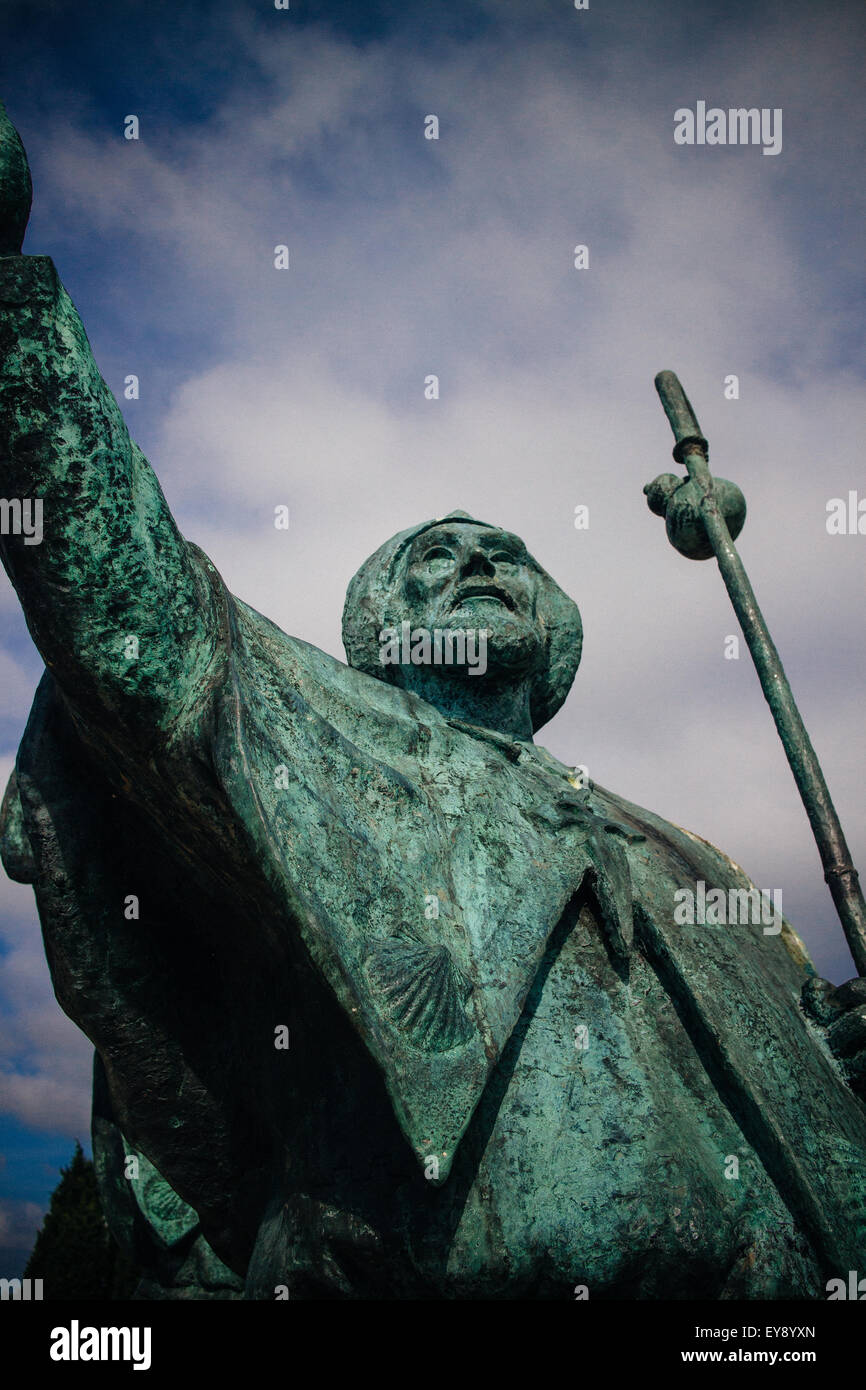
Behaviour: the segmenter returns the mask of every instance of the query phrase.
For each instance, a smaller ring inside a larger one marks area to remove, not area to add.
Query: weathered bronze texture
[[[48,257],[18,255],[25,197],[20,144],[0,129],[0,165],[18,170],[0,267],[0,453],[7,495],[44,500],[44,537],[2,536],[3,558],[46,666],[4,802],[0,839],[6,871],[35,888],[55,994],[96,1047],[93,1143],[103,1197],[114,1232],[146,1270],[145,1297],[346,1298],[825,1298],[826,1283],[866,1264],[866,1124],[862,993],[819,982],[796,934],[780,919],[676,915],[681,899],[744,905],[760,895],[740,868],[704,840],[605,790],[537,745],[532,736],[565,700],[581,657],[579,610],[514,534],[460,511],[402,530],[368,559],[349,586],[343,626],[348,665],[281,630],[231,594],[209,558],[180,535],[154,476],[97,369],[80,319]],[[378,659],[382,631],[473,627],[486,633],[486,669]]]

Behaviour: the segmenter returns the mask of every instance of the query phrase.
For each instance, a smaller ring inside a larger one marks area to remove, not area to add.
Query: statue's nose
[[[475,575],[480,575],[486,577],[494,577],[495,569],[485,553],[479,550],[475,550],[468,556],[461,569],[461,577],[466,578]]]

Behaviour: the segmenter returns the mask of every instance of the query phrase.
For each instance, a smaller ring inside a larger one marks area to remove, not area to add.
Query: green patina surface
[[[230,594],[206,556],[179,535],[154,477],[97,370],[79,318],[47,256],[21,256],[12,236],[0,261],[0,443],[5,495],[44,499],[43,543],[3,536],[3,557],[46,667],[3,808],[2,849],[8,873],[34,885],[56,994],[97,1050],[93,1146],[113,1229],[147,1270],[146,1296],[273,1298],[286,1287],[293,1297],[568,1297],[581,1284],[592,1297],[824,1297],[825,1281],[861,1267],[866,1255],[866,1145],[859,984],[835,992],[817,980],[791,928],[676,923],[677,893],[751,888],[747,875],[710,845],[575,774],[533,741],[567,694],[580,660],[578,609],[513,535],[459,512],[400,532],[365,563],[349,587],[343,625],[348,665],[286,634]],[[379,632],[408,618],[413,628],[469,627],[487,633],[487,670],[378,662]],[[7,133],[8,166],[24,158]]]

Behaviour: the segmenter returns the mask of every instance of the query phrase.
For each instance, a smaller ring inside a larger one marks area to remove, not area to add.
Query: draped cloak
[[[256,1299],[285,1286],[294,1297],[569,1297],[576,1284],[601,1297],[824,1296],[825,1281],[866,1265],[866,1114],[799,1002],[811,966],[791,929],[675,922],[678,891],[752,889],[748,877],[710,844],[595,786],[580,788],[545,750],[447,719],[433,706],[292,638],[229,594],[208,558],[179,536],[153,477],[96,369],[79,319],[46,257],[6,257],[0,264],[2,447],[12,486],[46,495],[45,545],[7,549],[6,561],[47,664],[4,803],[1,850],[9,874],[34,885],[56,997],[96,1047],[99,1117],[164,1178],[163,1210],[146,1212],[156,1234],[195,1227]],[[144,691],[180,696],[163,725],[147,723]],[[143,632],[140,661],[123,664],[123,631]]]
[[[425,1239],[443,1223],[433,1210],[451,1183],[461,1182],[464,1217],[492,1120],[458,1175],[461,1147],[485,1096],[494,1125],[530,1013],[536,1012],[567,938],[597,934],[623,1017],[636,1007],[634,981],[654,979],[678,1030],[674,1048],[693,1050],[697,1069],[733,1120],[761,1187],[759,1209],[780,1202],[807,1247],[812,1284],[863,1264],[866,1116],[800,1006],[800,990],[811,969],[791,928],[768,934],[762,925],[675,925],[676,890],[751,888],[743,872],[704,841],[594,786],[577,790],[544,751],[450,722],[424,701],[363,675],[282,631],[228,594],[209,562],[190,550],[221,617],[215,656],[201,684],[199,723],[142,767],[87,728],[46,672],[24,737],[5,811],[5,861],[11,874],[34,881],[57,998],[99,1050],[121,1129],[198,1214],[208,1240],[235,1270],[286,1263],[304,1287],[350,1293],[365,1285],[357,1250],[375,1253],[378,1282],[407,1289],[498,1290],[546,1286],[519,1231],[484,1230],[490,1249],[471,1269],[425,1253]],[[562,1058],[573,1067],[618,1050],[587,994],[565,1013],[537,1087],[557,1089]],[[577,1114],[610,1110],[610,1089],[629,1085],[639,1061],[620,1050],[609,1075],[601,1067],[573,1100]],[[529,1244],[541,1173],[516,1173],[510,1203]],[[601,1199],[616,1208],[615,1161],[603,1148],[584,1155]],[[612,1293],[629,1289],[665,1296],[658,1284],[625,1274],[613,1248],[599,1268]],[[634,1115],[634,1133],[624,1133],[620,1112],[618,1146],[641,1148],[653,1120]],[[586,1183],[571,1158],[564,1210]],[[586,1262],[578,1221],[570,1258],[576,1279]],[[760,1212],[750,1212],[744,1259],[761,1238]],[[673,1160],[668,1206],[686,1203]],[[698,1223],[698,1241],[719,1217],[709,1208]],[[130,894],[138,898],[138,918],[123,914]],[[676,1134],[676,1104],[664,1123]]]

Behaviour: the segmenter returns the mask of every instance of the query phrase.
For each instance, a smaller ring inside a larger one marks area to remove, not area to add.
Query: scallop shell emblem
[[[138,1159],[137,1175],[129,1181],[138,1206],[159,1239],[167,1248],[175,1245],[199,1224],[197,1213],[180,1197],[147,1158],[133,1147],[121,1136],[127,1158],[133,1155]]]
[[[430,943],[407,932],[374,945],[367,959],[367,972],[372,986],[382,1002],[386,1016],[419,1049],[432,1052],[447,1052],[466,1043],[474,1033],[464,1005],[473,985],[456,966],[445,945]]]

